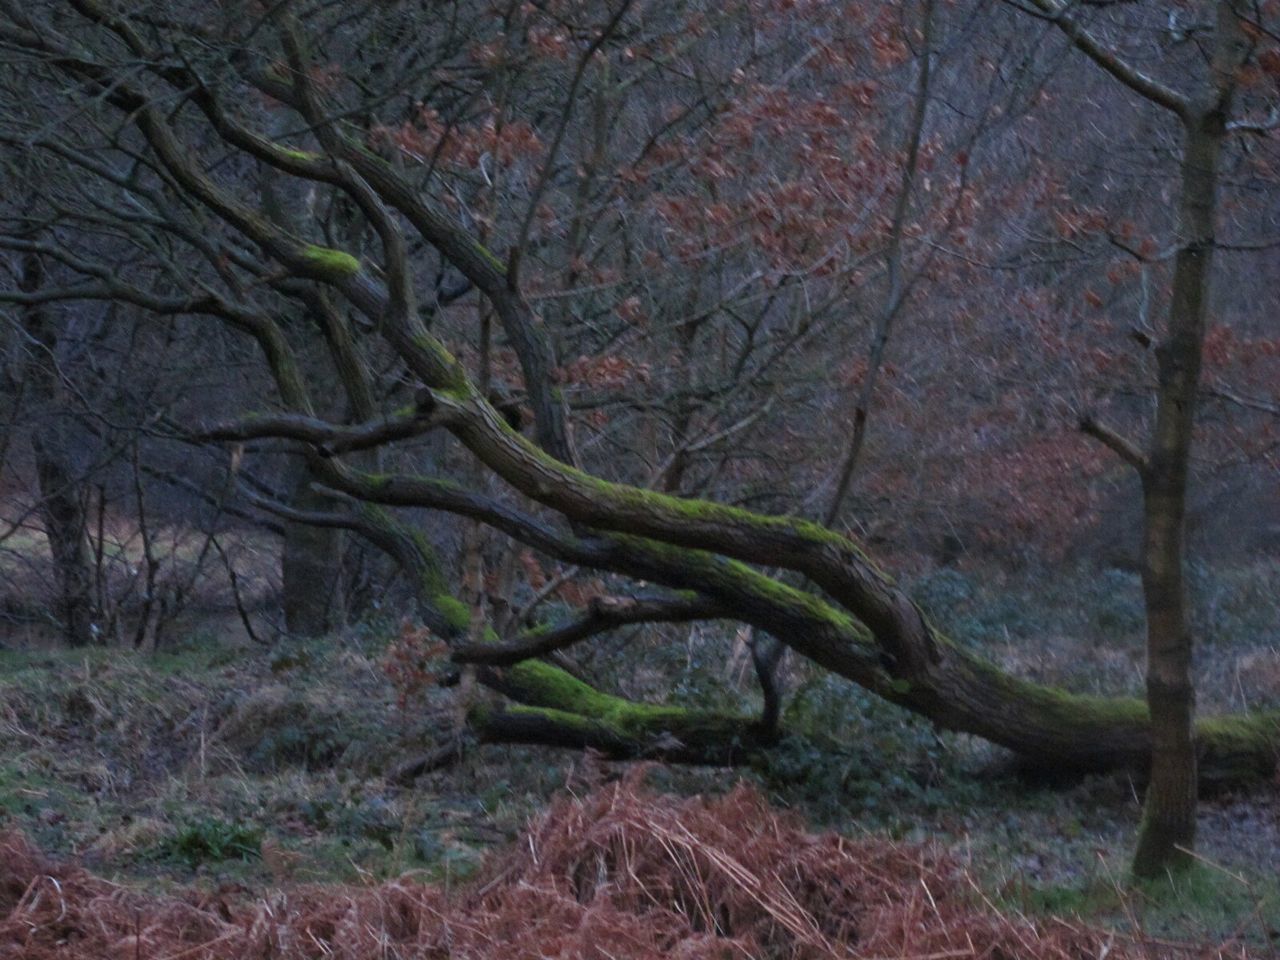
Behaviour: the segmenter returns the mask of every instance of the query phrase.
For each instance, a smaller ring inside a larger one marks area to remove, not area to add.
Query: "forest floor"
[[[1140,811],[1136,788],[1124,777],[1096,777],[1066,785],[1029,783],[1012,772],[999,752],[971,738],[940,733],[842,682],[790,666],[789,738],[766,765],[738,770],[649,767],[642,786],[624,767],[570,754],[511,747],[473,748],[455,765],[400,789],[383,774],[457,725],[456,692],[431,689],[402,704],[385,668],[396,625],[366,625],[322,641],[258,644],[212,620],[157,653],[0,647],[0,846],[0,958],[19,910],[40,912],[39,876],[52,876],[98,900],[126,889],[136,916],[218,898],[225,945],[253,926],[272,897],[291,896],[332,919],[334,896],[354,910],[383,910],[405,875],[426,883],[436,895],[489,905],[452,920],[485,935],[458,956],[481,956],[515,902],[484,900],[532,882],[509,865],[535,851],[520,870],[542,872],[537,843],[576,816],[578,833],[606,838],[565,858],[563,883],[609,890],[611,916],[635,910],[639,894],[664,904],[662,936],[676,936],[683,923],[741,938],[725,953],[688,951],[687,956],[819,955],[837,934],[810,919],[830,907],[829,897],[893,872],[898,894],[942,885],[951,904],[929,908],[939,924],[950,910],[977,910],[990,937],[1046,937],[1010,956],[1173,956],[1184,943],[1232,956],[1280,956],[1280,781],[1206,800],[1200,812],[1199,866],[1184,878],[1134,887],[1125,870]],[[1082,604],[1083,579],[1054,600],[1029,583],[975,579],[948,570],[916,583],[918,596],[957,637],[1028,676],[1088,692],[1135,692],[1141,685],[1140,617],[1121,573],[1087,581],[1097,596]],[[1264,565],[1217,575],[1197,609],[1215,628],[1202,645],[1200,704],[1209,712],[1280,704],[1280,568]],[[753,695],[732,672],[734,638],[690,633],[643,649],[620,643],[582,652],[579,666],[637,697],[672,689],[677,700],[749,706]],[[761,864],[732,861],[736,847],[756,849],[767,823],[774,839],[793,830],[789,846],[810,851],[851,842],[880,873],[835,876],[793,903],[785,889],[765,890]],[[877,940],[858,927],[865,955],[968,956],[949,939]],[[646,842],[668,851],[675,874],[645,874],[616,851],[646,851]],[[708,835],[712,820],[739,817],[752,821],[750,837]],[[932,929],[924,920],[877,915],[877,929]],[[618,956],[668,952],[654,926],[645,934],[659,939]],[[179,949],[143,951],[136,933],[132,956],[179,956]],[[409,912],[446,910],[419,897]],[[33,872],[24,885],[15,863]]]

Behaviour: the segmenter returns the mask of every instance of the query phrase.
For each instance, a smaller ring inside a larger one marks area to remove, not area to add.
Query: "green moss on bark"
[[[1101,697],[1074,693],[1058,687],[1027,681],[1007,673],[990,663],[968,653],[945,638],[937,637],[948,647],[950,655],[965,658],[974,671],[984,675],[985,683],[1008,694],[1009,701],[1019,703],[1019,708],[1034,714],[1045,723],[1061,723],[1069,727],[1106,727],[1129,724],[1147,724],[1149,717],[1147,706],[1142,699],[1130,697]]]
[[[1265,780],[1273,776],[1280,761],[1280,711],[1248,715],[1204,717],[1195,722],[1195,735],[1198,746],[1201,788],[1211,793],[1217,789],[1251,781]]]
[[[538,484],[526,491],[537,498],[560,499],[554,495],[556,487],[567,489],[573,485],[598,495],[607,506],[610,516],[620,508],[638,516],[646,514],[679,519],[689,523],[715,523],[727,526],[745,526],[765,537],[775,532],[788,538],[795,538],[812,546],[828,548],[855,558],[871,573],[889,583],[893,580],[880,570],[854,542],[844,535],[813,522],[789,516],[772,516],[707,500],[689,499],[605,480],[555,459],[529,439],[505,423],[501,417],[494,417],[494,423],[514,442],[522,446],[526,457],[540,462],[548,468],[548,482]],[[550,478],[558,473],[566,482],[549,485]],[[523,478],[511,477],[511,481],[519,485]]]
[[[478,242],[474,242],[473,246],[477,254],[481,256],[487,263],[501,275],[505,276],[507,268],[503,261],[484,245]]]
[[[340,280],[357,274],[361,268],[359,260],[350,254],[336,249],[309,244],[303,250],[303,257],[311,268],[315,272],[323,279]]]
[[[306,162],[314,162],[323,158],[317,153],[286,147],[276,144],[275,148],[281,155],[290,159]]]
[[[616,729],[622,736],[633,736],[646,732],[657,732],[664,724],[685,723],[698,716],[697,712],[677,707],[642,704],[604,693],[551,664],[530,660],[504,671],[504,686],[508,686],[512,696],[526,706],[551,709],[578,717],[601,721]]]
[[[432,597],[432,603],[452,627],[462,632],[467,631],[470,625],[471,616],[468,608],[465,604],[448,594],[441,593]]]
[[[451,395],[456,399],[463,400],[469,395],[471,388],[465,369],[439,339],[428,333],[421,333],[414,336],[411,341],[414,348],[423,352],[436,370],[438,380],[432,384],[436,391]]]
[[[1280,712],[1270,712],[1248,715],[1230,715],[1199,718],[1195,724],[1197,737],[1203,741],[1209,741],[1225,747],[1234,746],[1249,751],[1269,744],[1273,750],[1280,750]]]

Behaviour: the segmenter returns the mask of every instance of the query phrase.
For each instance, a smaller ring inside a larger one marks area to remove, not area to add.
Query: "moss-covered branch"
[[[107,29],[130,51],[128,66],[94,58],[92,47],[53,28],[34,33],[18,23],[6,34],[10,43],[92,93],[142,135],[137,147],[185,206],[222,225],[233,249],[258,251],[267,264],[253,276],[279,291],[275,278],[337,290],[360,312],[428,391],[432,421],[444,424],[487,467],[515,490],[558,515],[555,523],[431,477],[384,478],[357,474],[341,462],[320,470],[325,483],[380,505],[426,506],[475,517],[540,550],[570,561],[688,591],[778,638],[800,654],[949,729],[972,732],[1028,756],[1082,769],[1141,768],[1150,753],[1150,722],[1139,701],[1081,698],[1015,678],[949,642],[849,537],[801,519],[766,515],[705,501],[688,500],[596,478],[576,467],[566,438],[551,354],[534,315],[496,258],[459,224],[432,207],[412,184],[324,111],[293,24],[284,21],[289,73],[257,78],[263,89],[300,113],[321,149],[314,155],[276,144],[233,121],[200,79],[168,58],[154,56],[124,18],[98,0],[75,0],[82,30]],[[748,720],[637,705],[580,686],[546,664],[526,663],[488,678],[523,705],[477,715],[478,726],[531,737],[533,729],[619,754],[644,755],[669,737],[695,755],[693,744],[731,743],[754,730]],[[456,358],[409,310],[411,278],[394,211],[468,278],[492,304],[520,358],[538,422],[538,444],[520,435],[479,393]],[[271,222],[208,169],[190,147],[192,111],[174,112],[147,84],[183,90],[221,141],[290,175],[335,186],[354,198],[382,238],[385,279],[349,253],[316,246]],[[177,312],[210,312],[257,338],[290,417],[314,415],[299,366],[271,313],[243,306],[236,282],[210,261],[234,295],[222,300],[205,286],[173,308]],[[1205,719],[1196,730],[1206,769],[1254,776],[1274,767],[1278,734],[1274,717]],[[382,538],[414,574],[429,622],[453,640],[464,635],[468,612],[452,598],[428,548],[402,532]],[[817,586],[812,593],[786,586],[754,567],[792,569]],[[113,277],[99,277],[98,290],[109,294]]]
[[[371,498],[389,503],[428,505],[459,512],[494,525],[521,540],[568,561],[624,573],[677,589],[691,589],[733,611],[734,618],[766,631],[811,660],[948,729],[978,735],[1035,761],[1078,771],[1126,770],[1140,775],[1150,755],[1150,732],[1145,703],[1134,698],[1105,698],[1080,695],[1018,678],[933,632],[934,655],[924,667],[905,676],[892,668],[874,636],[860,622],[814,595],[779,582],[743,563],[705,552],[628,536],[581,538],[556,533],[502,505],[440,481],[414,477],[383,477],[351,483]],[[1208,718],[1200,724],[1205,781],[1264,775],[1275,768],[1280,732],[1274,721],[1261,718]],[[537,724],[520,714],[520,730],[549,730],[545,716]]]
[[[476,705],[468,718],[479,739],[492,742],[514,742],[597,750],[615,759],[663,759],[673,762],[722,765],[738,764],[773,743],[773,731],[748,718],[669,706],[644,704],[605,694],[553,666],[535,660],[501,671],[484,670],[486,684],[517,702],[517,706]]]

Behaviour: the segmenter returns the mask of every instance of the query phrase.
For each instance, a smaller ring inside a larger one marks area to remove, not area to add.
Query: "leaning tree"
[[[802,517],[705,499],[742,447],[796,434],[797,419],[822,409],[808,373],[830,356],[845,305],[859,304],[873,336],[853,400],[858,433],[839,453],[833,496],[811,513],[833,522],[844,507],[890,329],[941,238],[972,215],[965,163],[923,179],[937,142],[925,135],[936,27],[934,4],[845,5],[832,27],[819,4],[659,4],[278,4],[1,2],[6,84],[27,98],[7,104],[0,139],[33,173],[34,199],[6,209],[1,245],[39,268],[0,296],[30,321],[72,303],[116,303],[158,323],[205,322],[256,342],[272,385],[241,410],[167,409],[153,426],[190,445],[233,444],[229,478],[237,479],[244,449],[286,440],[305,457],[309,479],[288,503],[249,483],[243,497],[286,521],[350,531],[390,556],[411,579],[422,620],[494,695],[472,704],[468,724],[480,739],[595,748],[611,755],[728,764],[769,746],[780,734],[772,651],[758,647],[765,708],[760,719],[630,701],[587,684],[555,663],[558,650],[625,624],[730,620],[752,627],[798,655],[948,729],[968,732],[1060,769],[1145,771],[1158,758],[1142,870],[1190,839],[1184,820],[1194,779],[1235,782],[1274,771],[1280,716],[1191,717],[1182,575],[1181,516],[1212,233],[1213,162],[1225,139],[1237,71],[1274,60],[1274,41],[1259,13],[1222,2],[1211,64],[1206,92],[1183,95],[1135,70],[1061,3],[1033,5],[1112,75],[1184,122],[1188,155],[1167,344],[1161,348],[1157,422],[1148,454],[1096,419],[1086,429],[1142,471],[1147,498],[1146,580],[1152,645],[1151,700],[1085,697],[1020,679],[953,642],[847,532]],[[560,624],[477,624],[414,510],[461,516],[546,557],[628,582]],[[644,351],[682,371],[645,421],[646,392],[592,404],[592,387],[642,381]],[[881,81],[834,83],[835,103],[797,97],[809,78],[836,73],[869,63]],[[679,315],[683,303],[694,307],[667,329],[634,333],[645,314]],[[448,435],[451,455],[423,454],[422,438]],[[785,137],[792,123],[805,132],[793,152]],[[623,452],[609,456],[611,439],[629,430]],[[778,166],[750,179],[763,154]]]

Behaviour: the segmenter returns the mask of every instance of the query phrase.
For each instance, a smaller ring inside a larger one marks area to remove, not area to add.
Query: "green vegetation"
[[[1034,916],[1074,916],[1119,929],[1135,927],[1154,937],[1175,939],[1184,936],[1190,921],[1225,938],[1229,936],[1255,943],[1275,942],[1274,918],[1280,915],[1280,882],[1273,876],[1260,875],[1249,878],[1206,864],[1198,864],[1184,872],[1149,881],[1125,883],[1122,874],[1111,874],[1109,864],[1104,864],[1085,881],[1046,885],[1008,884],[1000,893],[1003,904]]]
[[[309,244],[303,249],[303,255],[311,268],[323,278],[333,280],[351,276],[359,272],[361,268],[359,260],[347,252]]]
[[[470,626],[471,616],[470,611],[466,605],[448,593],[439,593],[432,598],[432,602],[442,615],[453,628],[464,634]]]
[[[297,149],[275,144],[274,147],[277,153],[285,157],[296,160],[306,162],[316,161],[322,159],[321,155],[313,152]]]
[[[668,720],[685,721],[691,712],[683,708],[639,703],[602,693],[561,669],[539,661],[526,661],[509,669],[507,673],[512,684],[520,690],[520,700],[528,705],[553,709],[587,718],[601,721],[626,733]]]
[[[397,629],[373,620],[338,637],[262,647],[226,639],[206,626],[187,645],[150,656],[104,649],[0,651],[0,827],[17,826],[52,854],[81,854],[93,868],[148,884],[189,881],[192,873],[254,882],[349,880],[418,871],[437,879],[467,876],[488,852],[515,835],[584,762],[577,753],[506,747],[477,748],[406,790],[387,781],[385,771],[453,735],[458,720],[453,692],[428,684],[402,707],[383,666]],[[1125,856],[1140,814],[1137,787],[1122,777],[1092,777],[1067,784],[1027,780],[1000,751],[970,736],[945,733],[853,684],[798,660],[787,666],[786,739],[746,769],[656,768],[653,785],[670,792],[719,794],[744,777],[819,827],[944,844],[965,856],[986,897],[1025,913],[1074,913],[1121,930],[1134,925],[1169,938],[1265,937],[1257,918],[1275,914],[1277,891],[1272,869],[1280,844],[1273,813],[1275,786],[1206,802],[1199,849],[1209,864],[1175,883],[1130,885]],[[573,673],[535,660],[506,671],[533,711],[551,711],[559,719],[621,730],[666,728],[701,711],[755,717],[761,705],[748,663],[729,675],[733,636],[716,628],[671,626],[664,635],[587,644],[571,651]],[[1134,687],[1116,661],[1137,672],[1129,654],[1095,643],[1090,615],[1071,606],[1094,585],[1086,570],[1041,598],[1042,621],[1028,613],[1007,632],[983,628],[1032,588],[1007,581],[998,592],[952,570],[912,585],[962,622],[958,642],[1026,676],[1087,698]],[[1201,696],[1213,711],[1277,702],[1265,670],[1238,673],[1237,663],[1261,663],[1271,648],[1243,615],[1218,635]],[[1206,583],[1221,598],[1268,575],[1234,570]],[[1218,736],[1251,734],[1256,718],[1211,721]],[[466,607],[446,595],[437,608],[461,628],[471,619]]]
[[[487,247],[479,242],[472,242],[471,246],[478,255],[484,260],[501,276],[505,276],[507,269],[506,264]]]
[[[178,861],[193,869],[202,865],[230,860],[249,860],[259,857],[263,833],[261,827],[208,818],[180,827],[177,832],[161,841],[156,851],[157,857]]]
[[[0,721],[6,733],[0,748],[0,830],[15,825],[54,855],[82,854],[91,865],[148,883],[208,870],[258,882],[273,880],[273,868],[257,855],[265,839],[297,860],[296,876],[318,880],[353,880],[414,870],[457,879],[474,869],[484,851],[513,835],[563,778],[563,768],[540,761],[535,752],[496,750],[451,773],[436,789],[403,790],[390,787],[378,772],[438,737],[445,694],[435,690],[403,712],[380,664],[391,631],[371,626],[340,640],[280,643],[268,650],[202,636],[200,645],[153,655],[95,648],[80,652],[0,650]]]

